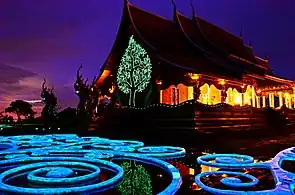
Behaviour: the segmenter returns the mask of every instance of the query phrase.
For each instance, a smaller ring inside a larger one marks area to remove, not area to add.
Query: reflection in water
[[[86,137],[79,138],[73,135],[48,135],[46,136],[34,136],[0,137],[0,177],[7,170],[13,170],[15,174],[4,175],[0,189],[7,191],[16,190],[15,186],[25,189],[33,189],[29,192],[36,192],[35,188],[52,187],[58,195],[57,187],[49,186],[50,182],[56,182],[57,178],[64,182],[57,184],[66,190],[78,187],[81,187],[79,192],[92,192],[92,189],[86,190],[86,187],[98,188],[103,182],[107,184],[110,180],[114,188],[106,186],[105,191],[94,192],[90,194],[135,194],[157,194],[167,189],[166,194],[172,189],[177,190],[181,182],[179,172],[182,179],[182,185],[177,194],[210,194],[196,184],[195,176],[201,173],[214,172],[206,176],[201,178],[201,183],[210,188],[252,191],[270,190],[275,188],[276,184],[275,179],[269,167],[235,167],[234,171],[231,167],[222,167],[216,168],[205,165],[201,165],[197,163],[197,157],[215,153],[211,150],[197,150],[187,149],[186,156],[182,158],[179,157],[179,153],[183,154],[183,148],[167,147],[143,147],[143,142],[110,140],[102,138]],[[288,172],[295,172],[295,165],[294,161],[289,162],[288,159],[294,158],[295,151],[291,150],[284,154],[287,161],[282,161],[281,168]],[[237,158],[234,160],[228,156],[227,157],[215,158],[206,162],[215,163],[233,164],[242,162],[242,158]],[[273,160],[267,157],[268,150],[265,150],[264,156],[256,156],[253,163],[257,163],[275,161],[276,157]],[[254,186],[247,187],[243,186],[237,187],[237,183],[249,183],[254,176],[260,181]],[[80,176],[87,176],[86,180],[80,181]],[[234,189],[230,188],[229,183],[235,184]],[[119,179],[113,180],[112,178],[119,174]],[[99,173],[99,178],[91,178]],[[13,187],[5,189],[5,184]],[[73,181],[71,182],[66,182],[65,178]],[[157,159],[162,157],[165,161]],[[243,174],[251,176],[246,178]],[[235,172],[239,174],[228,173],[230,172]],[[125,171],[123,175],[121,168]],[[124,156],[129,158],[122,159]],[[43,183],[46,179],[47,184]],[[99,184],[93,187],[93,184]],[[174,165],[178,171],[173,167]]]
[[[150,195],[152,194],[152,190],[151,177],[149,173],[147,171],[142,165],[138,165],[135,161],[130,161],[128,162],[123,162],[121,166],[123,168],[124,172],[124,177],[118,188],[122,195]]]
[[[201,189],[195,182],[195,176],[201,173],[207,172],[224,171],[233,171],[229,169],[224,169],[212,167],[204,165],[199,165],[197,162],[197,157],[210,154],[214,154],[214,152],[209,150],[202,152],[198,152],[194,149],[195,150],[186,149],[187,153],[185,157],[180,159],[171,160],[170,163],[177,167],[183,179],[183,183],[178,193],[179,194],[193,195],[194,194],[198,195],[201,194],[211,194]],[[249,169],[241,169],[237,171],[251,175],[259,179],[259,183],[255,186],[249,190],[258,190],[273,189],[275,186],[274,177],[272,176],[272,172],[268,169],[251,168]],[[203,181],[206,185],[218,188],[225,189],[227,188],[220,182],[220,180],[229,176],[230,175],[223,174],[219,175],[213,175],[206,177]],[[264,156],[259,156],[254,158],[254,163],[263,162],[269,162],[274,158],[268,158]],[[246,178],[236,177],[242,179],[242,181],[248,181],[244,179]],[[209,161],[213,163],[216,160]]]

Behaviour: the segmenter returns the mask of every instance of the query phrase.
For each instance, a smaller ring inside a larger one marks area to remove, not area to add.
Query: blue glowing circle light
[[[211,167],[215,167],[223,169],[228,169],[231,171],[218,171],[204,172],[199,174],[195,176],[195,181],[198,186],[204,190],[213,194],[224,195],[242,195],[249,194],[256,195],[254,194],[260,195],[279,194],[281,195],[294,194],[295,180],[295,174],[282,169],[281,165],[284,160],[295,161],[294,148],[290,148],[282,151],[274,157],[272,161],[268,162],[260,163],[254,163],[254,158],[250,156],[235,154],[211,154],[202,156],[197,159],[198,164],[207,166]],[[258,191],[251,191],[251,187],[255,186],[260,182],[257,178],[247,173],[239,172],[239,170],[247,169],[248,168],[259,168],[268,169],[272,171],[273,175],[276,185],[274,189]],[[206,185],[202,179],[206,177],[207,178],[214,175],[215,176],[222,176],[223,178],[220,179],[220,183],[227,187],[229,189],[221,189]],[[244,178],[243,182],[240,178]],[[241,191],[237,189],[242,188]],[[229,188],[235,188],[232,190]],[[224,174],[226,176],[224,179]],[[248,191],[246,190],[248,187]]]
[[[160,159],[176,158],[183,157],[186,151],[182,148],[165,146],[161,147],[145,147],[143,142],[126,140],[114,140],[97,137],[79,137],[73,134],[54,134],[42,136],[34,135],[3,137],[0,136],[0,194],[17,194],[21,195],[46,194],[50,195],[57,194],[81,194],[102,193],[107,190],[118,187],[124,176],[123,168],[113,162],[113,159],[126,159],[138,161],[157,167],[170,174],[172,179],[170,184],[160,194],[175,194],[181,186],[182,180],[179,172],[175,167]],[[17,185],[13,180],[21,176],[28,184]],[[111,173],[106,179],[100,180],[102,174],[107,172]]]

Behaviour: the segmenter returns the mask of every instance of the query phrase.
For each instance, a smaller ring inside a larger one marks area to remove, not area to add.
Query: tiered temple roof
[[[103,79],[103,70],[112,70],[119,62],[119,58],[122,53],[120,44],[126,44],[126,38],[123,36],[129,36],[130,32],[134,35],[153,57],[169,65],[188,71],[195,73],[201,73],[232,77],[241,79],[243,75],[255,76],[260,79],[260,83],[266,80],[280,84],[293,83],[286,79],[282,79],[274,75],[268,64],[268,59],[263,59],[255,55],[251,45],[245,45],[242,38],[234,35],[226,31],[195,15],[195,11],[193,9],[193,17],[189,18],[179,13],[174,3],[174,20],[169,20],[143,10],[131,4],[128,0],[124,0],[125,4],[121,23],[115,43],[111,52],[101,70],[101,75],[97,83],[101,83],[100,79]]]

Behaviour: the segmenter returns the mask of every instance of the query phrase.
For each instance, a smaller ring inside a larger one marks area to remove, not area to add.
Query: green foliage
[[[146,170],[142,165],[137,165],[134,160],[129,162],[124,162],[122,163],[122,167],[124,171],[124,177],[118,188],[122,195],[151,195],[152,193],[152,189],[151,178],[149,174]]]
[[[24,116],[27,120],[28,118],[28,117],[32,116],[36,113],[32,110],[32,105],[29,103],[22,100],[16,100],[12,102],[11,101],[9,108],[8,106],[5,110],[5,112],[14,113],[17,115],[19,121],[21,120],[21,116]]]
[[[118,68],[117,75],[117,84],[120,90],[124,93],[129,95],[129,105],[135,106],[135,98],[136,92],[141,92],[145,90],[151,79],[152,67],[151,61],[145,49],[141,45],[137,44],[132,35],[129,40],[129,44],[122,58]]]

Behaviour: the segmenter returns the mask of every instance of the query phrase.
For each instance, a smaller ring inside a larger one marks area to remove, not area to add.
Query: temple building
[[[245,44],[242,37],[234,35],[197,16],[192,6],[192,17],[186,17],[178,12],[174,3],[174,16],[172,20],[166,19],[138,8],[125,0],[121,22],[115,42],[96,82],[96,86],[101,88],[105,95],[122,105],[145,106],[152,104],[167,104],[174,105],[194,99],[204,104],[211,105],[225,103],[235,106],[242,106],[249,105],[259,108],[267,107],[278,108],[284,105],[289,108],[295,108],[295,82],[278,76],[274,74],[269,64],[269,59],[256,56],[251,45]]]

